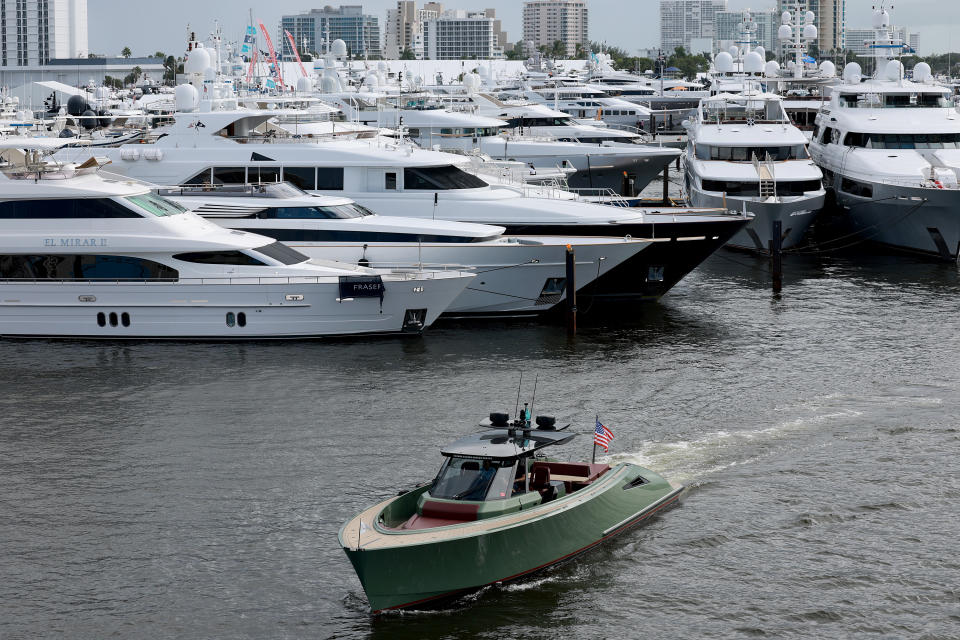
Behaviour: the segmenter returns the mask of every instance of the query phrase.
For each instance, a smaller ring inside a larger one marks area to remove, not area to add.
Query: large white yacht
[[[877,70],[873,77],[862,82],[860,65],[849,62],[843,70],[843,83],[832,88],[830,101],[821,108],[816,120],[810,149],[842,209],[840,219],[848,236],[845,243],[869,241],[897,249],[955,261],[960,245],[960,117],[950,99],[950,89],[934,84],[928,64],[920,62],[913,67],[913,80],[905,80],[902,62],[894,58],[903,46],[891,31],[888,11],[874,10],[873,23],[875,34],[872,46]]]
[[[782,245],[785,250],[798,246],[823,205],[825,193],[820,170],[809,157],[804,134],[790,123],[779,96],[763,92],[757,81],[743,78],[746,90],[740,94],[720,93],[702,100],[695,117],[687,123],[689,141],[685,158],[685,187],[692,204],[696,206],[720,206],[753,214],[753,221],[730,240],[729,246],[760,252],[768,251],[774,221],[780,221]],[[749,73],[763,71],[763,59],[757,52],[749,52],[744,64]],[[717,67],[732,65],[731,53],[723,52],[717,55]]]
[[[626,238],[574,237],[503,237],[503,227],[417,218],[381,216],[343,196],[312,196],[286,182],[263,185],[161,189],[160,194],[223,226],[275,238],[307,256],[378,268],[468,268],[478,275],[447,309],[445,316],[510,316],[539,314],[548,311],[566,297],[566,250],[572,247],[577,264],[576,287],[581,288],[616,271],[620,265],[653,242]]]
[[[3,161],[0,174],[0,335],[37,337],[242,339],[287,338],[417,332],[430,325],[462,291],[474,276],[459,271],[388,272],[352,265],[314,260],[269,237],[222,228],[130,181],[105,180],[95,173],[96,165],[51,167],[40,160],[36,151],[64,143],[54,139],[16,138],[0,141],[6,157],[27,149],[25,164]]]

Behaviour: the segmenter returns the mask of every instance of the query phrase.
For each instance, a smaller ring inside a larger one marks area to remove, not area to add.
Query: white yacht
[[[172,125],[153,131],[150,138],[139,143],[97,150],[97,154],[111,160],[110,170],[161,186],[290,182],[310,193],[347,197],[379,214],[498,225],[506,228],[508,235],[630,237],[654,240],[654,246],[635,255],[616,270],[623,276],[602,278],[603,294],[613,299],[656,300],[746,224],[746,218],[719,210],[627,209],[587,203],[568,191],[530,186],[493,185],[457,166],[470,161],[460,156],[419,149],[411,143],[387,144],[381,139],[323,141],[264,129],[277,112],[241,109],[231,97],[195,104],[196,94],[186,95]],[[56,155],[66,162],[82,159],[78,150],[66,149]],[[182,85],[177,90],[189,94],[191,87]],[[591,284],[599,291],[601,281]]]
[[[224,229],[129,181],[106,180],[96,173],[96,164],[51,166],[41,161],[36,152],[63,144],[60,140],[15,138],[0,141],[6,157],[27,149],[25,165],[4,161],[0,175],[0,335],[26,337],[245,339],[288,338],[417,332],[430,325],[465,288],[474,275],[456,271],[391,273],[353,265],[313,260],[281,243],[261,235]]]
[[[888,11],[876,10],[872,19],[876,35],[872,43],[877,71],[873,77],[862,82],[860,65],[849,62],[843,70],[843,83],[831,89],[830,101],[822,107],[816,119],[810,150],[815,161],[820,165],[842,211],[840,220],[848,237],[846,243],[868,241],[901,250],[949,260],[957,260],[960,237],[960,116],[950,99],[950,89],[934,84],[928,64],[920,62],[913,67],[913,81],[905,80],[902,62],[894,58],[903,46],[891,31]]]
[[[575,237],[504,237],[502,227],[417,218],[381,216],[343,196],[311,196],[286,182],[263,185],[162,189],[159,194],[225,227],[272,237],[308,256],[378,268],[425,267],[429,269],[468,268],[478,275],[447,309],[446,316],[501,316],[533,315],[548,311],[566,297],[566,250],[572,247],[576,261],[576,287],[581,288],[616,271],[618,266],[653,243],[649,241],[625,238]]]
[[[753,214],[753,221],[730,240],[728,246],[761,252],[768,252],[774,221],[781,222],[782,247],[786,249],[798,246],[823,205],[825,194],[820,170],[809,157],[804,134],[790,123],[779,96],[763,92],[757,83],[745,79],[747,90],[739,94],[720,93],[702,100],[695,117],[687,123],[689,141],[685,157],[685,188],[693,206],[719,206]],[[747,53],[747,68],[762,71],[764,62],[758,53]],[[730,53],[723,52],[717,55],[717,67],[733,62]]]

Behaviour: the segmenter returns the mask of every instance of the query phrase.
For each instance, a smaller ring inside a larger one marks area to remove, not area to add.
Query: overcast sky
[[[164,0],[150,3],[125,0],[88,0],[90,51],[117,56],[124,46],[129,46],[135,55],[148,55],[158,50],[179,55],[185,50],[187,23],[200,35],[212,32],[214,20],[219,20],[228,39],[237,40],[248,20],[249,7],[254,9],[253,15],[275,33],[281,15],[330,5],[337,6],[342,2],[312,2],[308,0],[273,0],[254,4],[227,0]],[[658,0],[589,0],[589,37],[635,52],[639,48],[654,47],[659,44]],[[960,50],[960,0],[899,0],[894,3],[893,22],[921,33],[919,50],[922,55]],[[450,0],[444,3],[446,8],[480,9],[490,7],[495,8],[512,42],[521,36],[521,0]],[[870,26],[871,8],[878,0],[846,0],[847,27],[866,28]],[[395,0],[347,0],[342,4],[362,4],[365,12],[380,16],[382,30],[387,8],[396,6]],[[731,9],[772,7],[773,0],[728,0]]]

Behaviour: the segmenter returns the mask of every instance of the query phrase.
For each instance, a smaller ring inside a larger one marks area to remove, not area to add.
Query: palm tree
[[[121,53],[121,56],[125,58],[129,58],[133,55],[129,47],[124,47]]]

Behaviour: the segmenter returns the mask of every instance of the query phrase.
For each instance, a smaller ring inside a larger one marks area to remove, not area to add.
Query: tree
[[[566,57],[566,47],[565,43],[561,40],[555,40],[549,52],[550,56],[554,58],[561,58]]]
[[[164,59],[167,57],[165,53],[161,51],[158,51],[154,53],[152,57],[157,58]]]
[[[522,60],[526,59],[524,48],[522,42],[517,42],[512,49],[505,52],[506,59],[511,60]]]
[[[133,82],[136,83],[143,75],[143,71],[140,66],[136,66],[131,70],[131,74],[134,78]]]
[[[171,84],[175,82],[177,71],[177,59],[172,55],[166,57],[163,64],[164,68],[163,80]]]
[[[132,55],[130,48],[125,46],[121,52],[121,56],[125,58],[130,58]]]
[[[698,72],[704,72],[708,70],[710,62],[708,58],[705,54],[692,55],[687,53],[683,47],[677,47],[674,52],[667,60],[667,67],[675,67],[680,70],[680,75],[691,80],[695,80]]]
[[[414,60],[415,56],[414,52],[408,48],[405,48],[402,52],[400,58],[402,60]]]
[[[575,56],[576,59],[587,59],[587,53],[583,47],[582,43],[576,43]]]
[[[123,88],[124,82],[118,78],[114,78],[110,76],[105,76],[103,84],[107,87],[118,89]]]

